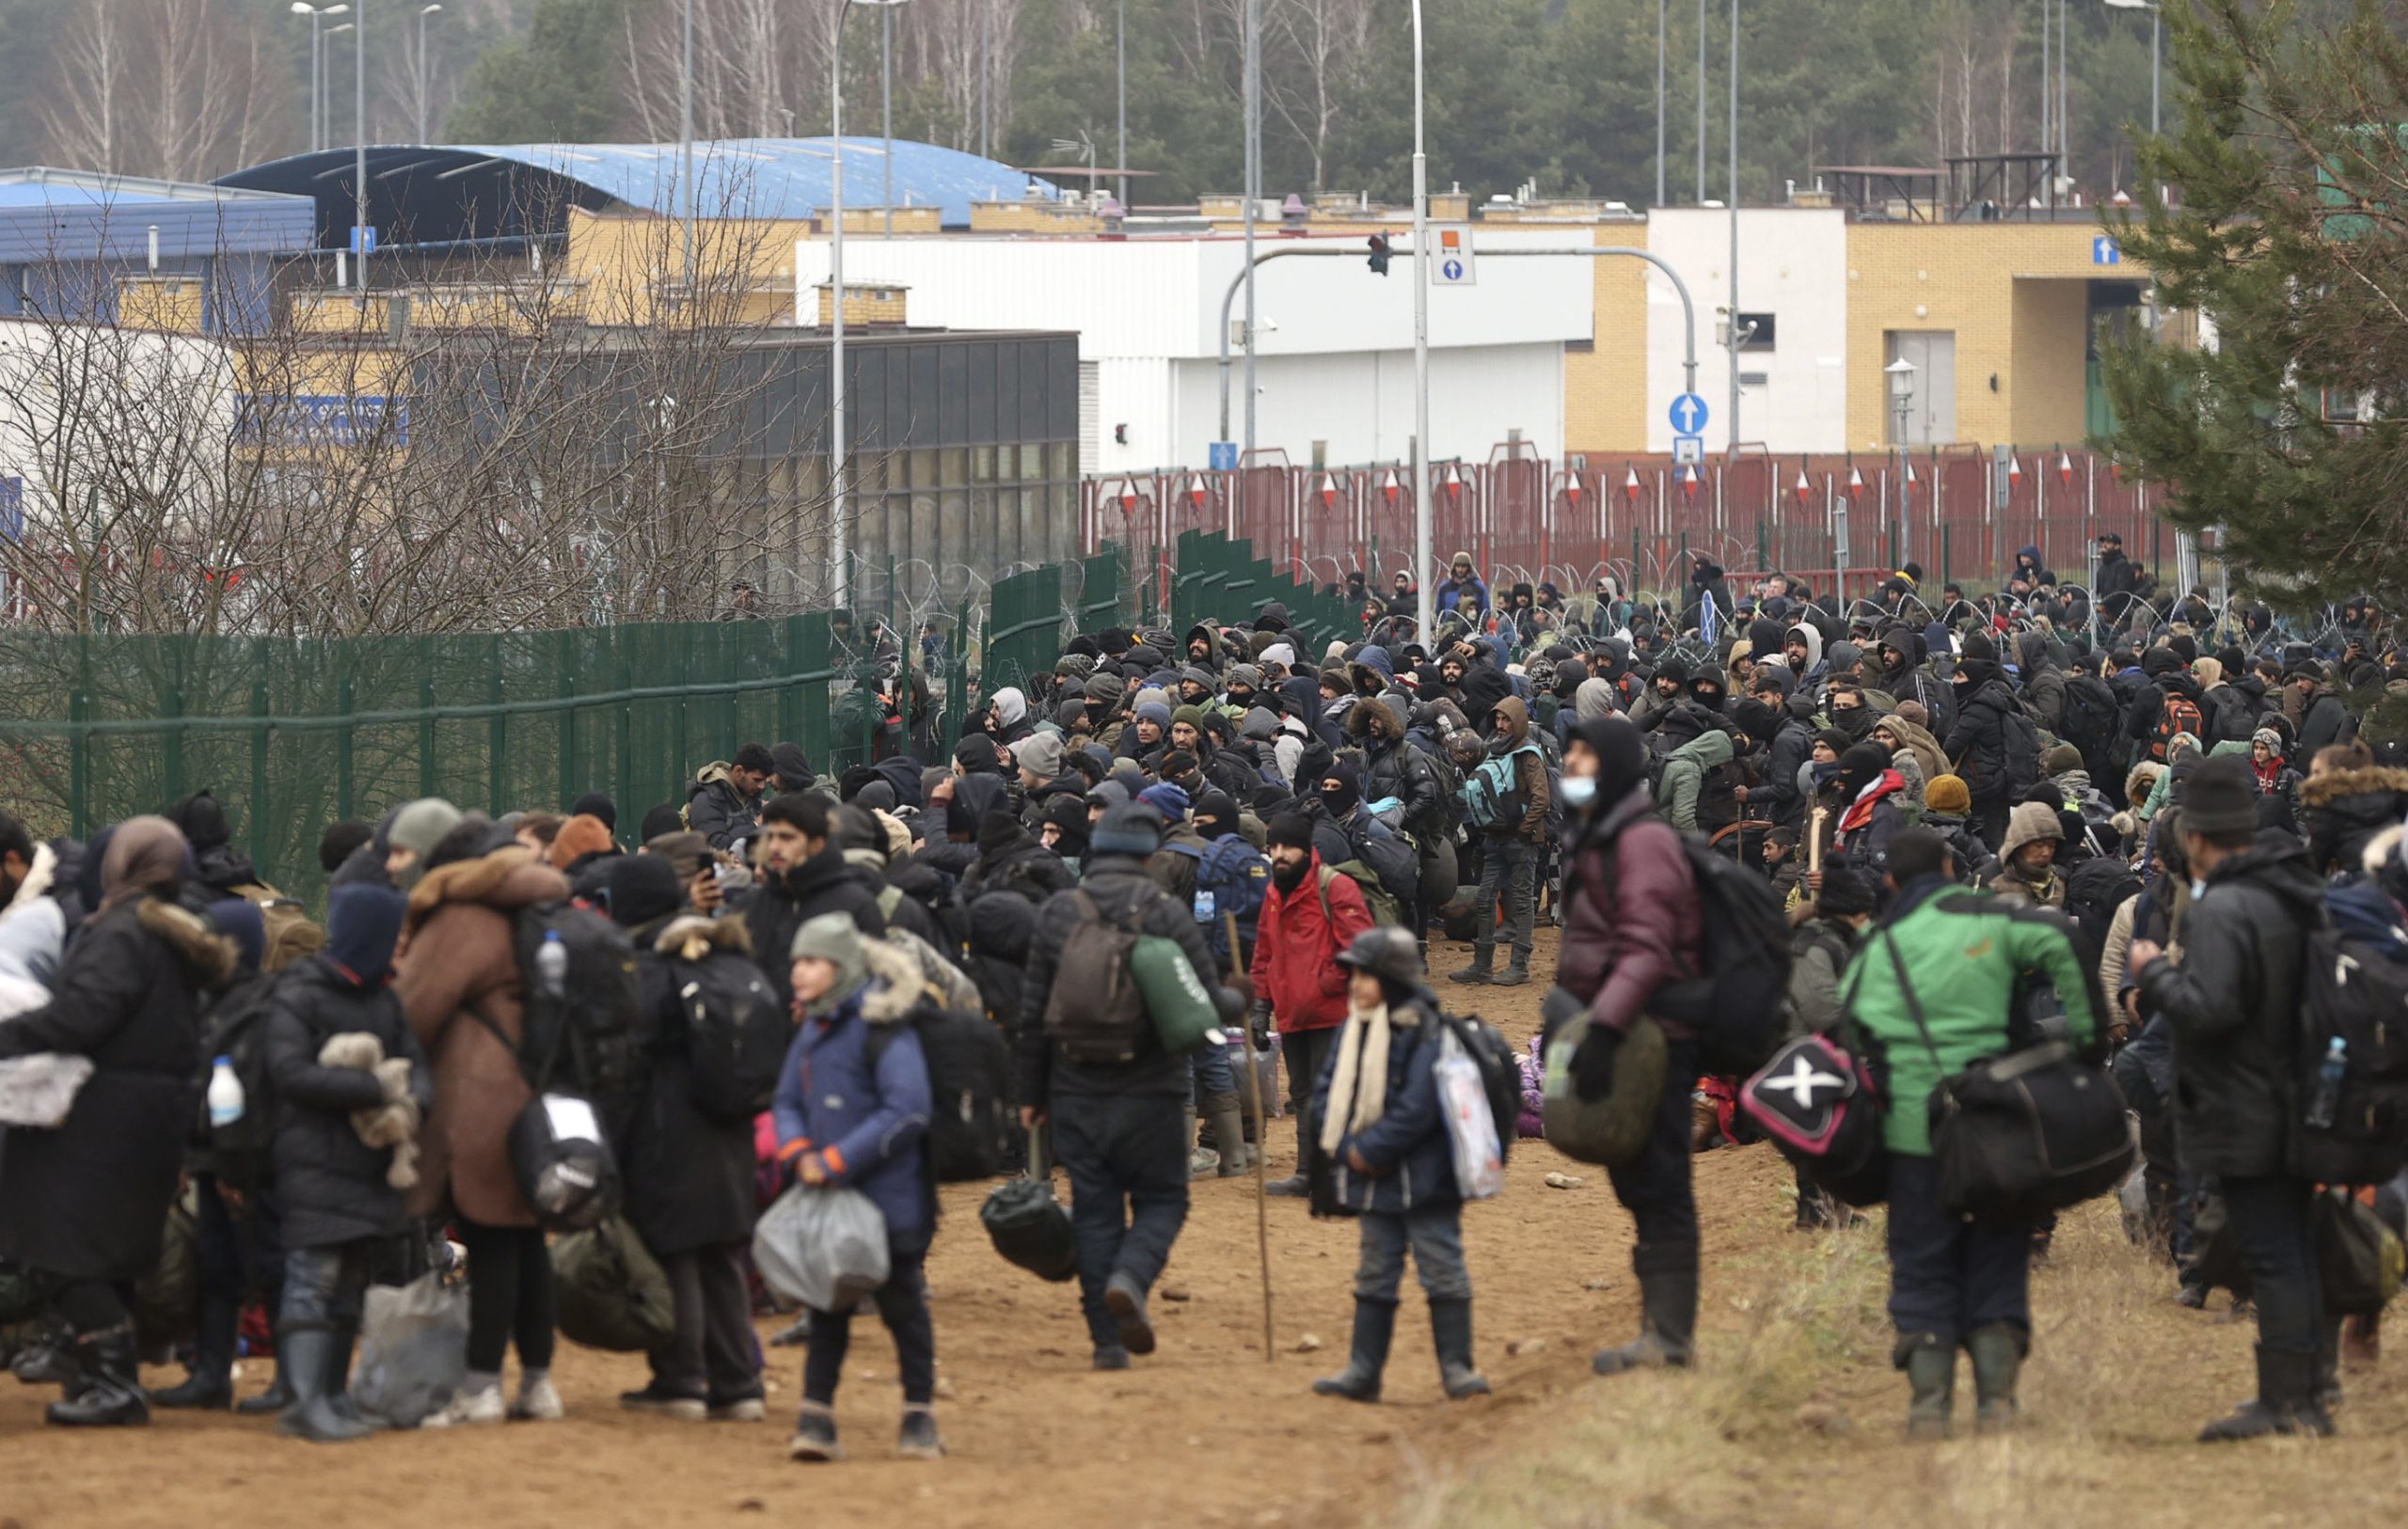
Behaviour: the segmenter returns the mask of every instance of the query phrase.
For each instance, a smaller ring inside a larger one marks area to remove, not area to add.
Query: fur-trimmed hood
[[[685,914],[673,918],[655,938],[652,945],[658,954],[687,961],[699,961],[716,950],[750,956],[753,948],[749,927],[742,918],[711,919],[698,914]]]
[[[2322,807],[2348,796],[2408,796],[2408,768],[2377,765],[2331,772],[2307,778],[2301,786],[2301,799],[2307,807]]]
[[[234,941],[214,932],[203,919],[162,898],[146,896],[135,902],[136,920],[146,931],[167,944],[202,987],[215,987],[233,975],[240,958]]]
[[[566,898],[569,888],[563,875],[536,859],[531,850],[512,844],[477,859],[452,862],[427,872],[411,891],[404,931],[414,931],[446,903],[483,905],[505,912],[542,902]]]
[[[888,941],[865,937],[861,941],[865,968],[871,979],[862,993],[860,1014],[864,1022],[875,1024],[899,1023],[930,991],[919,962],[911,953]]]

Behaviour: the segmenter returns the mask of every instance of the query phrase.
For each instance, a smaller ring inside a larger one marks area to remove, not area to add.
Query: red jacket
[[[1571,872],[1566,878],[1567,916],[1556,982],[1590,1006],[1592,1020],[1624,1032],[1648,1008],[1648,1001],[1666,982],[1696,976],[1701,971],[1703,929],[1694,879],[1676,832],[1655,814],[1643,785],[1620,804],[1607,808],[1595,828],[1570,845]],[[1689,1032],[1657,1016],[1668,1034],[1680,1038]]]
[[[1367,905],[1354,880],[1343,874],[1329,872],[1325,912],[1321,880],[1325,873],[1317,852],[1308,862],[1306,876],[1292,894],[1283,892],[1275,878],[1260,907],[1251,974],[1258,996],[1270,1001],[1279,1033],[1335,1027],[1345,1020],[1349,1012],[1347,971],[1334,958],[1360,934],[1372,927]]]

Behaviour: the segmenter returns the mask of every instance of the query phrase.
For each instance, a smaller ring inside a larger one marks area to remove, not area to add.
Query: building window
[[[1739,334],[1743,337],[1738,347],[1743,351],[1770,352],[1776,348],[1776,316],[1768,312],[1743,312],[1737,314]]]

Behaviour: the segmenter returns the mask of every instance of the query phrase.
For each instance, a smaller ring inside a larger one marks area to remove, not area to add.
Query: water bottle
[[[2331,1129],[2335,1124],[2337,1114],[2340,1092],[2346,1069],[2346,1041],[2335,1035],[2319,1071],[2305,1121],[2313,1129]]]
[[[1195,895],[1193,907],[1196,921],[1199,923],[1209,925],[1215,920],[1217,906],[1215,895],[1212,891],[1199,889]]]
[[[547,931],[535,955],[536,974],[540,990],[545,997],[554,1001],[565,1001],[569,959],[562,935],[558,930]]]
[[[243,1119],[246,1101],[244,1088],[229,1056],[215,1058],[206,1096],[211,1125],[214,1128],[225,1128]]]

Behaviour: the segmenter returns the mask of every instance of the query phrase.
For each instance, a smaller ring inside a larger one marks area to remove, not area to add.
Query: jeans
[[[933,1328],[923,1273],[928,1237],[921,1232],[905,1240],[890,1237],[890,1279],[870,1297],[895,1342],[905,1405],[925,1407],[932,1403],[935,1363]],[[803,1399],[822,1407],[832,1406],[848,1346],[855,1307],[838,1314],[809,1310]]]
[[[551,1363],[554,1347],[554,1292],[548,1250],[541,1230],[533,1227],[488,1227],[461,1218],[455,1224],[467,1253],[470,1288],[470,1326],[467,1348],[468,1371],[498,1375],[514,1338],[522,1368],[546,1370]]]
[[[1532,951],[1536,879],[1544,846],[1515,839],[1489,838],[1485,844],[1476,902],[1475,959],[1484,965],[1498,941],[1496,908],[1500,893],[1505,900],[1506,933],[1515,964],[1527,965]]]
[[[356,1241],[315,1247],[288,1249],[285,1254],[283,1285],[278,1316],[280,1328],[358,1321],[368,1277],[370,1242]]]
[[[704,1398],[717,1405],[763,1395],[756,1365],[750,1295],[742,1261],[747,1244],[736,1241],[669,1255],[660,1261],[672,1289],[675,1326],[672,1341],[648,1354],[655,1388],[663,1394]]]
[[[1204,1099],[1216,1095],[1235,1095],[1239,1092],[1238,1081],[1229,1061],[1228,1047],[1220,1045],[1208,1045],[1189,1058],[1193,1097],[1200,1104]]]
[[[1342,1027],[1335,1026],[1287,1032],[1279,1035],[1283,1066],[1287,1075],[1288,1110],[1291,1116],[1301,1120],[1310,1102],[1315,1086],[1331,1055]]]
[[[1888,1242],[1893,1279],[1889,1308],[1893,1326],[1902,1338],[1928,1335],[1939,1348],[1954,1348],[1974,1329],[2004,1322],[2029,1332],[2028,1281],[2032,1227],[2027,1223],[2010,1224],[1970,1222],[1946,1210],[1941,1202],[1938,1169],[1932,1158],[1893,1154],[1890,1158]]]
[[[1395,1305],[1409,1245],[1422,1289],[1431,1300],[1470,1300],[1471,1288],[1462,1243],[1460,1201],[1450,1201],[1413,1207],[1401,1215],[1368,1210],[1360,1216],[1360,1249],[1354,1293],[1358,1300]]]
[[[2226,1176],[2220,1181],[2237,1253],[2250,1278],[2261,1347],[2272,1350],[2314,1353],[2321,1348],[2323,1327],[2322,1293],[2312,1232],[2313,1187],[2305,1182],[2286,1177],[2242,1178]]]
[[[1695,1044],[1686,1040],[1670,1042],[1664,1091],[1640,1155],[1625,1164],[1608,1169],[1608,1177],[1617,1197],[1635,1221],[1638,1242],[1643,1247],[1695,1246],[1699,1238],[1692,1184],[1692,1096],[1698,1075]]]
[[[1154,1097],[1055,1094],[1054,1103],[1052,1145],[1071,1184],[1071,1209],[1083,1308],[1096,1346],[1117,1345],[1117,1325],[1104,1305],[1104,1287],[1115,1273],[1124,1273],[1149,1289],[1164,1265],[1189,1210],[1188,1160],[1180,1111]]]

